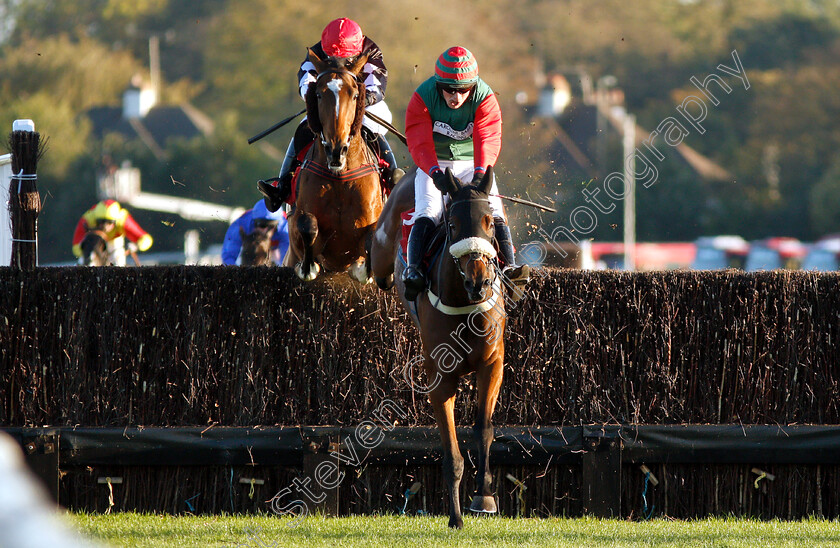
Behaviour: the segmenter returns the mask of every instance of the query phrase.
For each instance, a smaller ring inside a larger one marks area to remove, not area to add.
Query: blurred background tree
[[[732,66],[731,51],[737,50],[751,83],[749,91],[738,86],[707,114],[705,134],[691,133],[685,143],[732,173],[731,180],[704,180],[672,158],[662,164],[659,183],[637,193],[640,240],[690,240],[702,235],[733,232],[748,238],[787,235],[811,241],[839,227],[832,214],[840,199],[836,150],[840,144],[840,3],[833,0],[652,0],[642,3],[575,0],[466,0],[455,5],[435,0],[420,5],[410,0],[358,2],[277,0],[184,2],[168,0],[0,0],[0,117],[9,129],[14,118],[31,117],[50,143],[40,168],[39,186],[46,199],[41,221],[43,263],[70,259],[69,233],[81,213],[94,202],[96,177],[105,156],[117,163],[127,159],[141,169],[144,190],[249,208],[259,198],[254,180],[277,174],[277,151],[285,148],[295,123],[262,140],[270,147],[247,146],[246,138],[302,108],[295,77],[307,47],[317,42],[324,25],[334,17],[351,16],[382,49],[389,69],[388,100],[397,128],[403,128],[405,108],[415,87],[432,74],[435,59],[448,45],[463,44],[476,54],[482,75],[498,94],[506,124],[499,175],[505,193],[556,203],[562,213],[555,217],[510,205],[514,228],[524,239],[535,224],[550,226],[568,218],[569,209],[582,202],[581,187],[593,183],[588,175],[558,162],[556,135],[532,120],[534,105],[547,74],[574,68],[596,79],[613,74],[641,128],[655,128],[689,94],[697,92],[688,79],[708,75],[721,63]],[[161,103],[191,103],[215,122],[212,134],[162,143],[166,153],[159,159],[141,144],[113,137],[94,139],[86,112],[93,107],[120,104],[122,93],[135,73],[149,79],[150,39],[160,43]],[[156,236],[156,250],[180,248],[185,229],[199,227],[205,243],[221,241],[225,223],[192,223],[151,212],[134,211],[139,221]],[[595,238],[620,240],[620,216],[600,218]],[[620,167],[621,147],[614,138],[609,144],[610,168]],[[400,162],[410,164],[405,147],[391,139]]]

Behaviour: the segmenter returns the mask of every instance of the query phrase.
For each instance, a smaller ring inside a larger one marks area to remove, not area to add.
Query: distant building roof
[[[125,118],[123,107],[95,107],[88,110],[87,115],[92,123],[94,137],[100,139],[110,133],[117,133],[129,139],[141,139],[159,159],[163,157],[167,140],[174,137],[188,138],[213,133],[213,123],[208,117],[189,104],[174,106],[157,105],[152,107],[144,117]]]

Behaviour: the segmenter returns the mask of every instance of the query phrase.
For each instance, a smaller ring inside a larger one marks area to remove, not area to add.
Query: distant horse
[[[297,275],[308,282],[318,277],[321,267],[336,272],[346,271],[357,281],[367,283],[370,277],[366,257],[366,243],[374,230],[383,202],[377,161],[364,140],[361,131],[365,105],[365,88],[356,78],[368,59],[365,54],[345,66],[344,60],[330,57],[322,60],[310,49],[309,58],[318,72],[317,80],[311,85],[306,95],[308,124],[317,138],[301,168],[296,193],[295,210],[289,221],[290,246],[284,264],[295,268]]]
[[[239,229],[242,242],[240,261],[242,266],[271,266],[275,264],[272,258],[272,241],[273,231],[266,231],[254,230],[251,234],[247,234],[241,227]]]
[[[406,301],[400,276],[405,265],[397,250],[400,225],[399,214],[413,206],[413,178],[410,173],[395,187],[384,207],[371,248],[372,271],[380,287],[388,288],[395,280],[401,300],[420,331],[423,350],[423,364],[428,384],[421,390],[429,394],[444,450],[443,471],[449,490],[450,514],[449,527],[463,527],[459,497],[459,487],[465,463],[458,446],[454,418],[455,398],[460,377],[475,372],[478,397],[474,429],[478,446],[476,493],[472,498],[470,511],[495,514],[497,508],[491,487],[492,477],[489,470],[489,451],[493,436],[491,417],[496,404],[503,376],[504,346],[503,336],[506,320],[503,277],[498,268],[494,243],[494,223],[487,195],[492,181],[492,167],[477,186],[462,186],[447,168],[448,183],[447,194],[451,199],[445,210],[444,222],[445,242],[442,250],[429,269],[430,286],[413,304]]]
[[[89,230],[80,243],[82,254],[79,260],[79,264],[87,266],[108,266],[114,264],[107,248],[107,238],[105,232],[98,230]]]

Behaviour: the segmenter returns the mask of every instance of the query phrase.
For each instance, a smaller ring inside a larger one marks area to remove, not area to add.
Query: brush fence
[[[304,285],[287,269],[220,267],[149,267],[141,268],[40,268],[30,273],[0,267],[0,425],[16,435],[47,472],[62,467],[62,479],[51,486],[68,507],[210,512],[269,509],[265,501],[342,442],[341,434],[325,433],[315,441],[297,436],[305,450],[288,458],[247,462],[210,458],[204,466],[148,458],[145,463],[81,459],[77,441],[59,440],[74,427],[102,429],[102,452],[117,443],[105,434],[115,428],[227,429],[234,438],[249,429],[352,428],[382,418],[383,402],[388,402],[387,426],[424,431],[426,460],[398,457],[361,463],[333,493],[332,509],[338,512],[400,511],[405,490],[416,480],[425,486],[407,503],[406,510],[444,511],[433,417],[426,399],[405,381],[406,366],[421,353],[417,333],[393,295],[334,276]],[[840,424],[838,350],[840,300],[837,275],[804,273],[677,272],[633,274],[548,269],[535,276],[524,299],[511,308],[506,337],[506,374],[493,422],[503,428],[577,430],[580,436],[560,435],[556,455],[535,461],[516,449],[522,460],[501,459],[494,472],[502,512],[512,515],[669,515],[677,517],[728,514],[791,518],[812,514],[840,517],[836,433],[829,425]],[[775,425],[783,434],[768,445],[753,435],[712,450],[702,459],[692,458],[692,447],[726,439],[733,425]],[[628,441],[639,438],[637,428],[665,427],[671,440],[646,456]],[[459,425],[471,425],[474,396],[470,379],[464,379],[456,415]],[[106,489],[98,480],[113,475],[126,481]],[[813,424],[820,436],[795,428]],[[801,453],[786,451],[789,437]],[[522,480],[524,490],[506,475]]]

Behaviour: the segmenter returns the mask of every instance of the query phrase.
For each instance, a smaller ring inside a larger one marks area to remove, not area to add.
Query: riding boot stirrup
[[[427,247],[429,237],[433,231],[435,226],[432,220],[421,216],[416,221],[410,233],[407,248],[407,260],[408,264],[402,274],[402,280],[405,287],[405,299],[410,302],[414,301],[421,292],[426,289],[427,283],[426,277],[422,270],[421,264]]]
[[[502,272],[505,277],[513,283],[517,285],[524,285],[528,281],[530,274],[530,268],[527,264],[521,265],[517,265],[515,261],[515,253],[512,241],[510,230],[504,219],[498,217],[494,217],[495,229],[495,236],[498,244],[501,257],[505,264]]]

